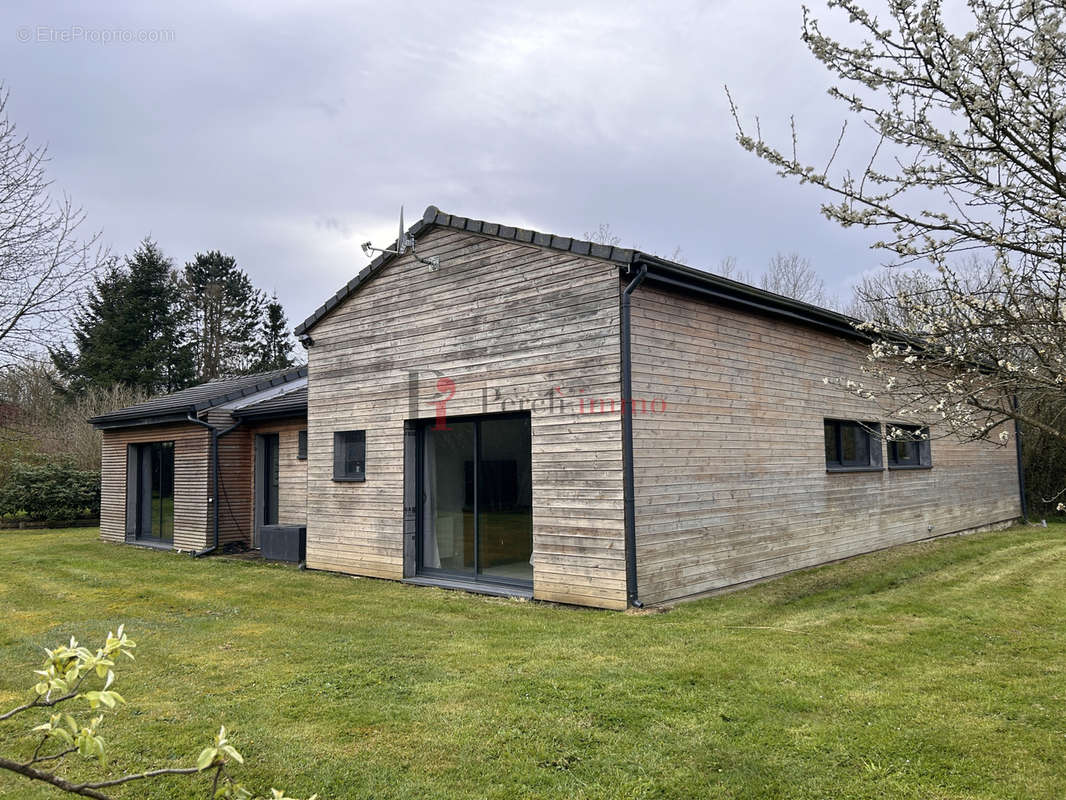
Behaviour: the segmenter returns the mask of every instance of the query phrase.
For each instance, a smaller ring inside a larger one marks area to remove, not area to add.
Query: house
[[[101,539],[206,554],[233,542],[256,548],[264,525],[306,525],[306,461],[307,368],[217,380],[89,419],[102,433]]]
[[[885,443],[884,425],[902,423],[871,403],[823,382],[823,377],[856,377],[865,361],[867,339],[842,315],[635,251],[445,214],[431,206],[409,232],[416,246],[402,255],[383,253],[295,329],[309,355],[306,379],[306,490],[291,518],[306,519],[306,563],[309,568],[614,609],[677,600],[901,543],[1008,524],[1021,515],[1017,453],[1011,448],[931,436],[917,443]],[[134,443],[196,433],[199,462],[187,490],[203,493],[208,484],[208,432],[192,416],[213,425],[240,475],[236,521],[223,515],[219,541],[241,538],[254,546],[255,482],[246,480],[263,421],[248,415],[260,383],[237,399],[196,400],[187,421],[105,429],[106,539],[129,539]],[[175,517],[175,547],[209,545],[212,533],[202,497],[185,533]]]

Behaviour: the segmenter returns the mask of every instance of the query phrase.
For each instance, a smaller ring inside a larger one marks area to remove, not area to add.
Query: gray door
[[[258,547],[260,540],[260,530],[263,525],[277,525],[279,520],[279,433],[257,434],[255,444],[255,498],[256,508],[253,547]]]

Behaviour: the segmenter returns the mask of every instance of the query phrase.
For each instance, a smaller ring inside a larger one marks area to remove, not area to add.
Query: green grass
[[[666,614],[632,615],[496,599],[234,560],[202,559],[98,543],[92,530],[0,534],[0,707],[12,706],[29,684],[41,647],[73,634],[91,643],[122,621],[139,644],[137,662],[123,665],[118,684],[129,704],[105,723],[110,746],[118,756],[112,770],[187,763],[223,722],[250,763],[238,772],[252,787],[283,786],[299,796],[317,791],[325,798],[923,798],[1062,798],[1066,791],[1066,525],[1053,525],[914,545],[794,575],[734,594],[683,605]],[[201,797],[188,782],[170,781],[117,796],[161,798]],[[57,797],[52,790],[0,776],[0,795],[22,798]],[[12,752],[12,725],[0,724],[0,749]]]

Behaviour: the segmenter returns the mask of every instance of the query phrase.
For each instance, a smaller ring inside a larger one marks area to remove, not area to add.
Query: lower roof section
[[[215,379],[183,390],[90,418],[89,422],[99,429],[108,429],[180,422],[210,409],[244,399],[253,403],[258,395],[272,398],[277,392],[278,388],[302,380],[306,386],[307,369],[306,365],[270,372]],[[306,415],[306,395],[303,408]]]

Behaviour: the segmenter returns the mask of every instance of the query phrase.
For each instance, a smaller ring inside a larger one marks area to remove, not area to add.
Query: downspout
[[[1029,523],[1024,471],[1023,444],[1021,427],[1017,418],[1015,418],[1015,432],[1016,452],[1017,470],[1020,499],[1020,505],[1022,514],[1023,522]],[[1012,406],[1016,413],[1019,411],[1019,403],[1016,395],[1012,395]]]
[[[219,473],[219,451],[218,440],[242,424],[242,419],[227,428],[221,430],[190,413],[187,417],[187,421],[205,427],[210,431],[213,480],[213,494],[212,498],[213,512],[213,544],[191,554],[194,559],[210,554],[219,548],[219,518],[219,490],[220,486]]]
[[[642,264],[637,274],[622,292],[620,304],[622,410],[624,521],[624,540],[627,605],[643,609],[643,604],[637,597],[636,531],[635,520],[635,495],[633,431],[633,401],[631,353],[631,325],[630,320],[631,294],[646,280],[647,266]]]

